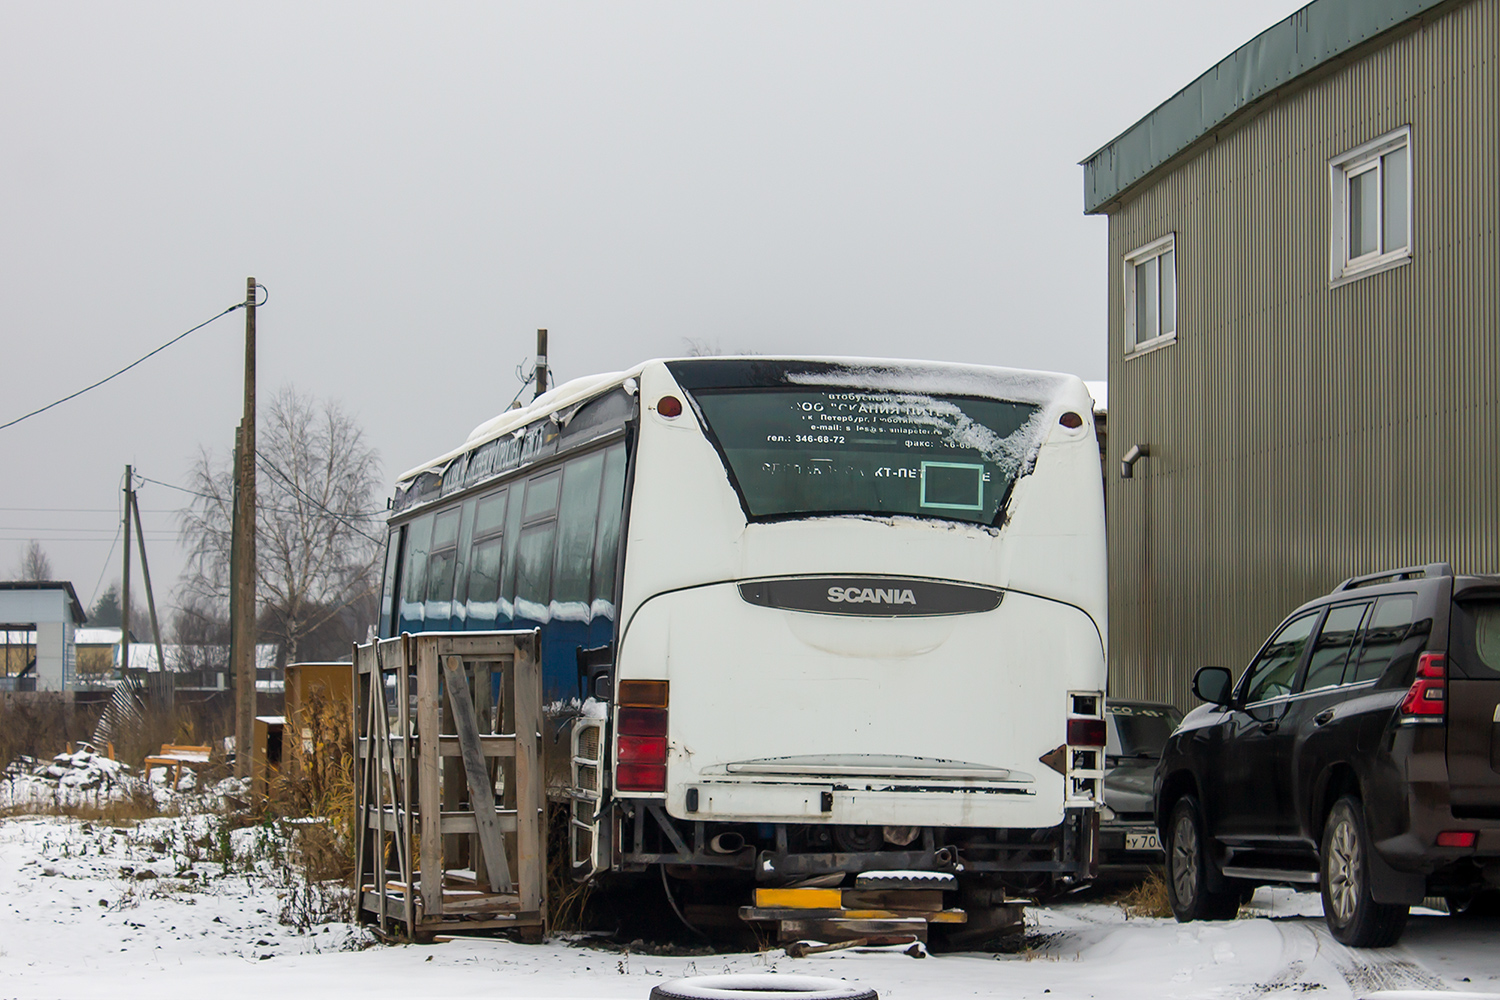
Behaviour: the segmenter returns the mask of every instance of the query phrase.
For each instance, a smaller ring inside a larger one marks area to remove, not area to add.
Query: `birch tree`
[[[262,410],[257,436],[257,612],[260,638],[282,643],[290,663],[306,656],[325,658],[346,655],[350,640],[362,640],[375,612],[383,514],[374,509],[382,480],[377,452],[367,444],[362,428],[335,400],[319,401],[288,386],[277,393]],[[181,516],[181,535],[191,557],[180,588],[184,607],[228,609],[233,490],[232,458],[203,450],[195,464],[190,483],[198,496]]]

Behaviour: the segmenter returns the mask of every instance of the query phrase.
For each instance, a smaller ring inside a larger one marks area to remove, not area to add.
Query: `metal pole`
[[[238,513],[233,588],[235,593],[233,631],[236,719],[235,775],[246,778],[250,774],[256,693],[255,675],[256,483],[255,473],[256,453],[256,280],[250,276],[246,288],[246,312],[243,421],[241,425],[236,497]]]
[[[125,465],[125,505],[123,524],[124,543],[123,552],[123,571],[120,597],[121,605],[121,678],[128,678],[130,665],[130,584],[131,570],[130,497],[132,485],[133,469],[131,465]]]
[[[537,355],[535,367],[535,398],[546,392],[548,387],[548,331],[544,329],[537,329]]]
[[[128,493],[127,504],[133,514],[135,527],[140,548],[140,555],[147,598],[151,626],[160,670],[164,705],[160,706],[171,711],[175,697],[175,678],[169,678],[154,599],[138,502],[135,492],[132,487]]]

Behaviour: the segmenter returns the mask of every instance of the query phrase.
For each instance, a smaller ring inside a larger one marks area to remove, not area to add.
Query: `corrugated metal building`
[[[1459,571],[1500,571],[1500,62],[1500,0],[1317,0],[1243,46],[1084,162],[1086,213],[1108,215],[1110,460],[1106,482],[1111,576],[1110,655],[1112,694],[1192,703],[1190,677],[1203,664],[1241,668],[1285,613],[1351,575],[1432,561],[1450,561]],[[1118,463],[1137,443],[1146,451],[1124,479]]]

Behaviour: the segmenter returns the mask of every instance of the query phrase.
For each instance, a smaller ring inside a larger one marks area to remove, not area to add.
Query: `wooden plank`
[[[361,675],[360,665],[368,659],[367,647],[356,646],[353,655],[355,683],[352,689],[355,701],[353,724],[357,750],[356,771],[356,808],[368,805],[368,791],[366,785],[368,763],[363,754],[359,754],[358,748],[362,741],[362,719],[365,715],[368,683]],[[356,885],[363,883],[366,870],[366,854],[369,842],[368,832],[364,824],[356,824],[355,856],[357,869],[356,874]]]
[[[511,735],[479,735],[478,745],[483,756],[487,758],[507,758],[516,756],[515,737]],[[440,736],[438,741],[440,754],[445,757],[461,757],[463,753],[462,746],[457,736]]]
[[[404,877],[409,887],[415,874],[412,870],[412,783],[414,768],[411,737],[412,730],[411,707],[411,668],[409,640],[403,637],[397,677],[398,721],[402,784],[401,799],[401,821],[398,828],[402,831],[403,846],[405,861]],[[415,893],[407,891],[405,895],[404,915],[408,934],[413,934],[416,921]]]
[[[525,630],[508,632],[491,632],[464,634],[436,634],[431,636],[431,640],[439,644],[439,656],[459,655],[469,659],[482,659],[490,661],[504,661],[512,656],[516,638],[528,639],[531,633]]]
[[[840,909],[844,906],[842,889],[834,888],[755,888],[754,893],[754,905],[758,908]]]
[[[442,848],[440,816],[442,810],[439,754],[436,735],[439,731],[439,691],[436,646],[418,641],[416,645],[417,690],[418,774],[418,811],[422,818],[420,828],[420,859],[421,873],[420,892],[425,912],[429,915],[438,915],[442,913],[441,882]]]
[[[495,812],[493,792],[484,758],[480,751],[477,722],[467,683],[467,678],[462,657],[454,655],[442,657],[445,685],[463,753],[464,768],[478,829],[478,836],[488,871],[490,888],[496,892],[511,892],[513,885]]]
[[[443,834],[478,834],[479,825],[474,813],[465,811],[441,813],[440,821]],[[496,824],[501,833],[513,834],[518,831],[519,821],[515,811],[495,808]]]
[[[937,889],[873,890],[844,889],[842,893],[842,905],[847,908],[870,909],[896,909],[930,911],[935,912],[943,909],[942,891]]]
[[[437,919],[419,922],[419,929],[425,933],[439,932],[443,930],[459,930],[463,931],[502,928],[510,928],[537,925],[541,924],[541,914],[536,911],[522,911],[508,915],[500,915],[496,919],[482,920],[447,920]]]
[[[488,894],[472,895],[444,893],[444,912],[452,914],[471,912],[493,911],[498,912],[517,910],[521,908],[520,897],[515,894]]]
[[[473,684],[472,691],[476,717],[477,740],[486,774],[486,785],[492,792],[495,786],[494,777],[495,762],[485,751],[485,737],[494,735],[493,716],[493,696],[490,681],[491,669],[488,663],[480,661],[471,663]],[[471,851],[471,861],[478,882],[489,882],[489,872],[483,850],[475,852]],[[503,833],[501,839],[501,850],[503,858],[505,845]]]
[[[380,707],[382,758],[389,787],[394,853],[402,885],[409,885],[413,875],[410,828],[407,822],[410,812],[399,808],[406,798],[406,775],[401,756],[397,756],[389,712],[385,696],[384,676],[388,673],[404,673],[406,669],[406,642],[405,638],[376,645],[381,671],[377,676],[381,680]],[[410,891],[405,891],[402,918],[409,934],[414,914],[410,911]],[[398,697],[397,714],[398,720],[405,715],[405,708],[400,703],[399,694],[402,684],[397,680]],[[405,749],[404,730],[401,747],[403,758]]]
[[[538,910],[545,917],[544,881],[546,869],[545,842],[542,829],[545,806],[545,779],[539,752],[539,740],[542,723],[542,687],[541,666],[538,654],[538,632],[534,630],[529,638],[515,638],[515,655],[512,673],[514,689],[516,749],[515,767],[518,790],[517,805],[519,823],[516,837],[520,890],[525,908]]]

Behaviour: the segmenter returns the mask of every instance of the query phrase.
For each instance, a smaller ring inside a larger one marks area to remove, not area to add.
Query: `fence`
[[[545,926],[545,781],[540,759],[541,671],[538,634],[533,631],[406,635],[356,647],[354,659],[357,768],[356,807],[359,916],[386,934],[425,939],[435,932],[505,927],[522,928],[538,938]]]

